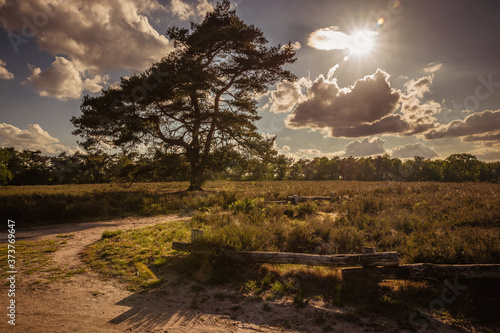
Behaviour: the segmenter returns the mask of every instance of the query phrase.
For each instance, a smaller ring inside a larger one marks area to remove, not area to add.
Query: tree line
[[[268,180],[328,180],[389,181],[485,182],[500,183],[500,162],[484,162],[469,154],[454,154],[443,160],[432,160],[421,157],[403,160],[384,155],[375,157],[345,158],[335,157],[331,158],[323,157],[296,160],[271,150],[263,157],[258,158],[244,155],[233,156],[229,159],[220,159],[220,163],[211,165],[208,179],[217,180],[251,181]],[[190,181],[190,164],[186,157],[181,155],[158,153],[140,155],[136,153],[107,153],[103,151],[88,153],[77,152],[72,154],[63,153],[57,156],[45,156],[40,151],[24,150],[20,151],[13,148],[0,148],[0,185],[36,185],[133,182]]]

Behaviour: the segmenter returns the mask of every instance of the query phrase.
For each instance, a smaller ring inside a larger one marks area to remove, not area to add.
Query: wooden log
[[[395,267],[384,267],[373,269],[369,271],[358,268],[348,268],[342,270],[343,279],[349,281],[354,281],[360,279],[365,279],[368,274],[372,278],[381,280],[386,279],[424,280],[433,279],[442,280],[448,278],[482,279],[493,278],[500,279],[500,264],[481,264],[459,265],[433,264],[423,263],[425,264],[415,264],[403,265]]]
[[[390,252],[363,254],[320,255],[298,253],[276,252],[259,252],[239,251],[220,249],[218,253],[227,259],[235,262],[246,263],[260,263],[283,264],[295,264],[319,266],[342,267],[365,266],[398,266],[398,257],[397,252]],[[190,244],[175,242],[172,245],[173,249],[181,251],[209,252],[205,250],[197,249]]]
[[[330,200],[333,198],[329,196],[308,196],[310,197],[300,196],[295,195],[293,196],[289,196],[287,197],[287,201],[289,201],[293,203],[293,204],[297,204],[300,202],[306,201],[309,200]]]
[[[266,203],[273,204],[286,204],[289,202],[286,200],[279,200],[277,201],[266,201]]]

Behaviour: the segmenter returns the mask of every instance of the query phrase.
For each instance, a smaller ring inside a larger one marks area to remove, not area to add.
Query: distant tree
[[[371,162],[371,158],[359,158],[357,161],[357,166],[355,176],[356,180],[365,181],[370,181],[375,180],[376,174],[376,170],[374,166],[373,166]]]
[[[451,154],[446,160],[444,167],[444,181],[457,182],[470,181],[474,182],[478,180],[478,176],[480,175],[480,166],[481,162],[476,159],[478,158],[470,154]]]
[[[16,151],[12,148],[11,152],[12,152],[8,163],[8,167],[12,174],[11,184],[16,185],[41,185],[52,183],[53,175],[50,168],[50,157],[43,155],[41,151],[24,150],[20,152]]]
[[[54,182],[66,184],[75,183],[81,182],[81,174],[84,168],[85,156],[79,152],[76,152],[72,155],[68,155],[65,151],[57,156],[51,158],[51,168],[55,176]]]
[[[201,23],[191,23],[191,30],[174,27],[167,30],[167,34],[176,49],[143,73],[129,78],[122,78],[120,88],[104,89],[101,96],[95,97],[85,96],[81,106],[82,116],[71,119],[76,128],[74,134],[85,138],[84,147],[91,147],[103,142],[128,150],[133,148],[150,147],[169,154],[185,155],[190,167],[190,190],[199,190],[207,177],[207,169],[211,164],[216,152],[234,150],[258,155],[270,148],[272,140],[267,140],[258,133],[254,123],[258,120],[256,95],[264,93],[270,85],[283,80],[294,80],[295,76],[283,68],[285,64],[294,62],[295,51],[290,43],[284,46],[268,47],[261,30],[252,25],[245,24],[230,8],[230,2],[226,0],[217,4],[215,10],[207,14]]]
[[[357,170],[357,159],[351,156],[345,158],[340,161],[340,173],[341,179],[346,180],[356,180]]]
[[[289,178],[295,180],[302,180],[305,178],[304,169],[305,165],[305,161],[306,160],[302,159],[301,160],[294,162],[290,168]]]
[[[312,166],[315,172],[314,175],[314,180],[338,180],[340,173],[340,168],[338,163],[338,159],[333,158],[329,159],[326,157],[315,157],[312,162]]]

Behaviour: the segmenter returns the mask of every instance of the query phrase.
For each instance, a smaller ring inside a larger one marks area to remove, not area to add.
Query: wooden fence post
[[[191,244],[194,244],[202,235],[203,237],[203,230],[196,229],[192,229],[191,232]]]
[[[374,247],[367,247],[363,246],[362,249],[362,254],[372,254],[376,253],[376,248]]]

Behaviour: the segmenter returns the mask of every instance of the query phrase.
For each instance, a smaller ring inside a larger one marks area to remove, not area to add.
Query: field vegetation
[[[375,246],[378,251],[398,251],[401,263],[423,262],[455,264],[500,263],[500,193],[498,184],[477,183],[316,181],[284,181],[280,182],[208,182],[204,192],[182,192],[188,183],[145,183],[124,187],[120,185],[77,185],[14,187],[1,187],[3,215],[14,216],[19,225],[75,221],[122,216],[185,213],[192,217],[186,221],[172,222],[130,231],[104,231],[101,240],[86,249],[82,257],[90,267],[109,278],[117,278],[133,290],[149,289],[172,281],[172,273],[183,276],[177,281],[194,280],[202,285],[232,283],[242,294],[263,302],[263,310],[269,300],[289,298],[300,308],[319,300],[340,306],[355,305],[357,310],[350,314],[349,321],[372,312],[400,322],[403,327],[416,328],[407,320],[412,313],[446,320],[462,327],[495,324],[493,311],[499,307],[500,293],[495,283],[467,281],[467,290],[442,312],[427,311],[429,302],[438,298],[445,285],[443,281],[410,282],[406,281],[385,281],[374,288],[367,286],[354,286],[342,281],[341,275],[337,269],[291,265],[239,265],[227,262],[215,253],[205,256],[190,255],[172,250],[172,241],[189,241],[190,229],[205,230],[201,242],[207,246],[252,251],[282,251],[320,254],[359,253],[362,246]],[[289,195],[330,196],[331,200],[281,204],[271,202],[284,199]]]
[[[210,190],[204,193],[184,195],[180,209],[192,212],[192,219],[188,222],[169,223],[109,236],[103,234],[103,239],[87,249],[84,256],[87,263],[107,276],[119,278],[134,290],[159,285],[174,272],[181,273],[203,284],[233,283],[243,294],[263,302],[264,310],[268,300],[289,298],[300,308],[318,300],[341,306],[355,305],[357,310],[350,314],[349,320],[355,320],[370,313],[376,313],[400,322],[403,327],[416,329],[408,319],[413,313],[450,322],[462,328],[495,323],[493,310],[499,307],[499,290],[494,281],[467,282],[467,291],[443,312],[436,313],[428,310],[429,301],[439,298],[445,285],[443,281],[410,282],[406,281],[386,281],[375,287],[354,285],[343,282],[338,269],[292,265],[239,265],[227,262],[213,253],[207,256],[196,256],[172,251],[171,241],[189,241],[189,231],[194,228],[205,230],[201,243],[210,246],[243,250],[285,251],[322,254],[359,253],[362,246],[376,246],[378,251],[398,251],[402,263],[422,262],[455,264],[478,263],[500,263],[500,201],[497,185],[468,183],[462,184],[372,182],[247,182],[243,183],[209,183]],[[309,195],[331,195],[331,201],[304,202],[297,205],[268,203],[292,194]],[[153,275],[138,272],[137,263],[150,268]],[[159,213],[168,206],[158,202],[156,208]],[[164,196],[169,198],[182,196],[177,194]]]

